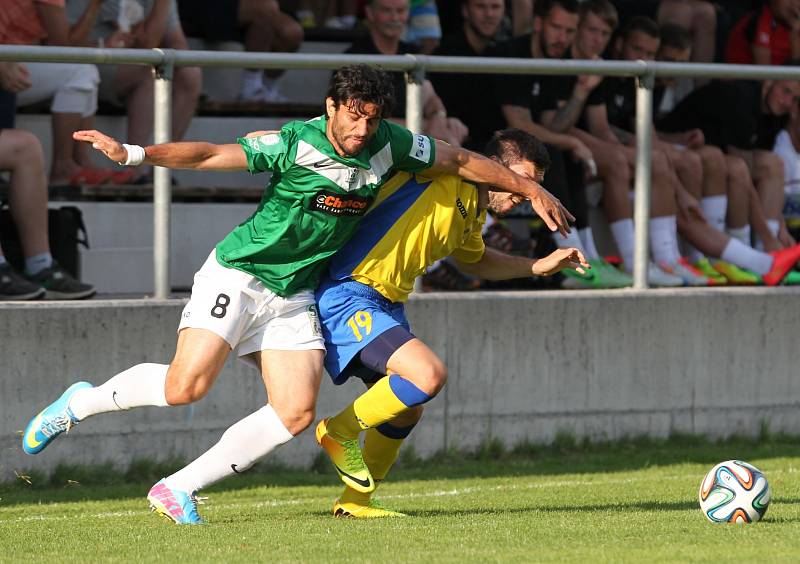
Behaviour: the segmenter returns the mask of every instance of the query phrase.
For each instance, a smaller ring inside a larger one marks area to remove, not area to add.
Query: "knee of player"
[[[442,362],[437,359],[426,364],[418,375],[420,382],[423,387],[421,389],[427,394],[432,397],[437,394],[444,386],[447,380],[448,374],[447,368]]]
[[[174,372],[168,373],[165,391],[165,396],[168,404],[172,406],[179,405],[184,405],[196,402],[205,397],[209,390],[208,381],[213,379],[206,378],[199,374],[190,374]]]
[[[279,413],[279,416],[283,422],[287,430],[294,436],[298,435],[310,426],[314,422],[316,414],[313,406],[307,406],[305,407],[297,407],[286,412]]]

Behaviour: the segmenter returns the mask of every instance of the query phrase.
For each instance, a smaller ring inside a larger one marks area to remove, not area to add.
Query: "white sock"
[[[632,219],[629,218],[616,221],[610,224],[611,231],[616,244],[617,249],[620,254],[624,266],[628,272],[632,272],[634,257],[635,236],[634,235],[634,224]]]
[[[573,229],[567,234],[566,238],[557,232],[551,235],[557,247],[564,248],[574,247],[581,251],[585,255],[585,250],[582,241],[578,234],[577,230]]]
[[[6,264],[7,261],[4,255],[2,254],[0,254],[0,265]]]
[[[727,232],[731,237],[736,239],[748,246],[751,246],[751,228],[749,224],[746,224],[745,226],[738,228],[728,228]]]
[[[720,258],[737,266],[747,269],[760,275],[764,275],[771,270],[773,262],[773,257],[766,253],[751,248],[735,238],[731,238],[725,248]]]
[[[780,228],[780,224],[779,220],[773,220],[767,219],[766,222],[768,229],[773,236],[777,237]],[[755,249],[763,251],[764,249],[764,243],[761,237],[756,237]]]
[[[250,95],[258,91],[263,88],[263,71],[254,69],[245,69],[242,74],[242,78],[241,91],[244,96]]]
[[[703,197],[700,203],[702,211],[711,225],[720,231],[725,231],[725,221],[727,210],[727,205],[728,199],[726,195]]]
[[[33,276],[46,269],[52,266],[53,260],[52,256],[50,252],[44,252],[25,259],[25,271],[29,276]]]
[[[652,256],[657,263],[672,265],[676,264],[681,258],[678,248],[676,220],[676,216],[664,216],[660,217],[655,217],[650,219],[650,235]]]
[[[149,363],[143,363],[130,368],[116,375],[98,387],[81,389],[75,392],[70,401],[69,406],[75,416],[80,420],[101,413],[131,409],[135,407],[152,406],[164,407],[168,406],[165,395],[165,385],[168,365]]]
[[[262,408],[229,427],[218,442],[189,465],[165,479],[166,485],[171,488],[187,492],[194,492],[214,483],[230,475],[246,471],[261,458],[279,446],[289,441],[293,436],[286,428],[270,404]]]
[[[591,227],[586,227],[578,230],[578,233],[583,244],[585,257],[586,256],[587,260],[600,259],[601,257],[595,245],[592,229]]]

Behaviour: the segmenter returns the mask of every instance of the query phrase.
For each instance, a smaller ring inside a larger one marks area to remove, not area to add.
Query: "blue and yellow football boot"
[[[23,434],[22,441],[22,446],[25,453],[31,455],[37,454],[46,448],[52,440],[64,432],[68,432],[70,428],[76,425],[79,421],[68,407],[71,397],[77,390],[94,387],[89,382],[77,382],[71,386],[54,402],[48,406],[29,422]]]

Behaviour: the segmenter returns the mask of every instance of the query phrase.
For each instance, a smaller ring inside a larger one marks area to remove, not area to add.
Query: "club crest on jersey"
[[[349,172],[347,182],[350,190],[355,189],[354,185],[358,183],[359,177],[359,169],[354,167],[349,167],[348,172]]]
[[[319,191],[311,200],[309,204],[309,209],[319,211],[334,216],[347,216],[352,217],[364,215],[372,202],[373,198],[354,195],[345,195],[327,191]]]

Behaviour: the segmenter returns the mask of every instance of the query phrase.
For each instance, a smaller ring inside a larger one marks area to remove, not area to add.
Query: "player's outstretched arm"
[[[498,189],[521,195],[530,200],[534,211],[540,216],[551,231],[559,231],[563,236],[570,232],[569,222],[575,220],[574,216],[565,208],[561,202],[535,181],[517,174],[495,161],[465,149],[452,147],[444,143],[437,143],[435,161],[429,171],[434,174],[441,173],[456,174],[469,181],[488,184]]]
[[[534,276],[548,276],[565,269],[572,268],[583,274],[591,267],[581,252],[574,248],[558,249],[546,257],[534,259],[510,255],[491,248],[486,248],[483,257],[478,262],[472,263],[457,262],[459,269],[467,274],[488,280],[503,280]]]
[[[130,162],[127,148],[115,139],[96,130],[85,130],[73,132],[73,138],[78,141],[90,143],[93,148],[101,152],[112,161],[124,164],[147,164],[176,169],[192,169],[225,171],[240,170],[248,170],[248,165],[246,155],[240,146],[236,144],[217,145],[203,142],[190,142],[168,143],[144,147],[144,160],[139,162]]]

